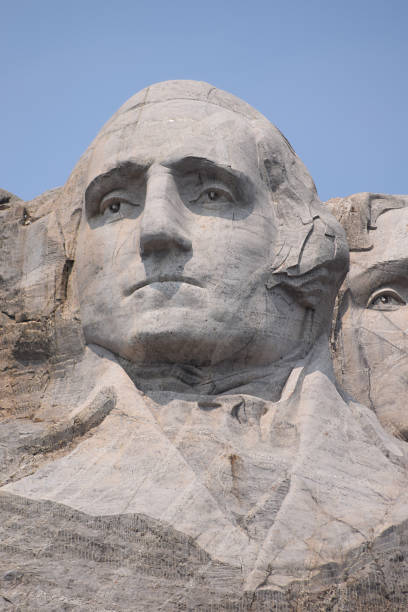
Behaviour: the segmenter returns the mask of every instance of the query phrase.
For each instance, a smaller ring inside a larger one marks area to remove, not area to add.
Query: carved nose
[[[189,251],[192,247],[192,243],[188,235],[185,207],[179,196],[174,179],[169,173],[157,175],[150,175],[147,184],[145,204],[141,222],[140,239],[140,251],[143,256],[176,248],[183,251]]]

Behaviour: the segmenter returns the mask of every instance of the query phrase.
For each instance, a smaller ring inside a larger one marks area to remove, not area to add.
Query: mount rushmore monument
[[[171,81],[150,86],[129,99],[100,131],[64,185],[27,202],[0,191],[1,384],[0,417],[0,609],[31,610],[405,610],[408,602],[408,419],[406,409],[406,325],[408,290],[405,253],[408,197],[366,193],[321,203],[310,175],[284,136],[261,114],[236,97],[199,81]]]

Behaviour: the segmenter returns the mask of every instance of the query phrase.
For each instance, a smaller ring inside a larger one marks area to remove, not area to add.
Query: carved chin
[[[242,329],[231,330],[231,326],[214,321],[210,324],[199,316],[196,320],[183,316],[141,317],[132,326],[127,325],[121,329],[117,326],[114,330],[102,325],[88,325],[84,327],[85,340],[87,344],[95,344],[137,364],[172,363],[189,363],[199,366],[204,366],[218,363],[233,357],[238,360],[241,353],[245,362],[248,356],[248,347],[253,336],[253,331]]]
[[[245,344],[225,333],[223,340],[221,329],[218,333],[213,329],[209,329],[204,326],[195,325],[187,321],[186,324],[163,320],[160,325],[147,326],[142,329],[134,329],[127,342],[118,347],[120,354],[133,362],[142,364],[161,363],[189,363],[194,365],[205,366],[225,359],[231,352],[231,348]]]

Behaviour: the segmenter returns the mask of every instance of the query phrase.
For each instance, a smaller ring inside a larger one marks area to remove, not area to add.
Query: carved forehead
[[[377,218],[376,225],[376,229],[369,230],[369,236],[372,248],[366,251],[351,253],[351,263],[357,266],[358,270],[371,268],[377,264],[388,262],[394,262],[404,260],[408,261],[408,207],[404,207],[392,209],[388,208]],[[352,267],[349,274],[353,275],[353,269]]]
[[[142,107],[146,108],[150,105],[171,100],[197,101],[221,107],[242,115],[251,120],[261,119],[268,120],[247,103],[233,95],[204,82],[183,80],[177,80],[175,81],[167,81],[151,85],[137,93],[124,103],[117,114],[125,113]]]
[[[267,120],[263,115],[246,103],[233,95],[218,89],[206,83],[193,81],[168,81],[153,85],[136,94],[128,100],[106,124],[90,147],[88,161],[90,160],[88,183],[99,173],[107,171],[122,160],[131,158],[137,142],[138,153],[148,156],[148,149],[155,145],[175,147],[177,141],[185,148],[203,148],[201,155],[205,156],[206,147],[210,156],[218,152],[220,156],[220,163],[230,165],[238,158],[252,165],[250,171],[257,174],[258,154],[256,147],[259,142],[267,142],[267,147],[270,152],[276,152],[278,156],[295,155],[289,144],[276,127]],[[192,150],[187,155],[201,154]]]
[[[257,150],[255,133],[251,125],[243,116],[219,106],[196,100],[170,100],[132,109],[116,116],[101,132],[95,142],[89,168],[88,181],[127,161],[134,161],[145,166],[154,161],[161,162],[184,157],[203,157],[221,165],[229,166],[253,176],[259,176]]]

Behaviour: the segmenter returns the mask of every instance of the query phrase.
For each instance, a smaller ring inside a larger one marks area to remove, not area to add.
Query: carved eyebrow
[[[105,195],[111,191],[119,187],[123,187],[123,181],[139,177],[146,169],[146,167],[140,164],[131,161],[127,161],[118,165],[95,177],[89,184],[85,191],[85,205],[87,212],[91,213],[96,203]]]
[[[248,197],[253,193],[254,185],[251,179],[244,173],[229,166],[223,165],[202,157],[189,156],[181,159],[169,161],[163,165],[179,174],[193,172],[203,172],[228,185],[237,192],[236,195],[243,198]]]
[[[352,285],[360,287],[362,292],[372,292],[373,288],[384,284],[388,284],[399,281],[407,282],[408,276],[408,259],[400,259],[402,260],[386,261],[377,262],[365,268],[361,265],[362,269],[358,274],[352,276]],[[353,264],[351,264],[351,269],[353,268]]]

